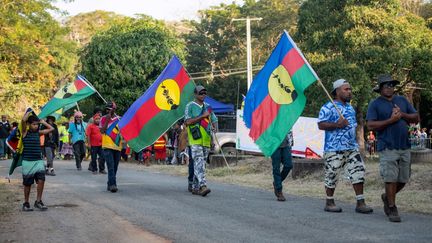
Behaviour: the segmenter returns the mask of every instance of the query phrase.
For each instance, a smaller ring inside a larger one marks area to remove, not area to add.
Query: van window
[[[236,131],[236,115],[216,115],[218,119],[218,131],[221,132],[231,132],[235,133]]]

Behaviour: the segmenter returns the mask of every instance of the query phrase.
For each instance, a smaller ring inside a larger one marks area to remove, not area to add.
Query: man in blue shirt
[[[391,222],[400,222],[401,220],[395,203],[396,195],[405,185],[409,181],[411,167],[410,148],[408,132],[408,123],[418,123],[419,119],[418,114],[411,104],[403,97],[394,94],[394,88],[399,82],[387,74],[378,76],[378,86],[374,88],[374,91],[380,93],[379,97],[371,101],[369,105],[366,118],[368,129],[376,131],[378,144],[377,147],[380,159],[380,173],[385,183],[385,193],[381,195],[382,200],[384,204],[384,211]]]
[[[320,110],[318,121],[318,126],[320,130],[325,130],[325,143],[324,147],[325,169],[325,186],[327,198],[324,210],[328,212],[342,212],[341,208],[335,205],[333,197],[337,182],[339,173],[342,168],[346,167],[350,181],[352,184],[356,195],[357,205],[355,211],[359,213],[371,213],[374,211],[365,204],[365,199],[363,193],[363,189],[365,169],[364,163],[359,152],[359,147],[356,138],[356,130],[357,124],[355,111],[349,103],[352,97],[352,90],[350,85],[345,79],[339,79],[333,83],[333,89],[332,94],[334,98],[334,104],[331,102],[326,103]],[[342,113],[342,116],[339,115],[338,110]]]
[[[74,122],[69,124],[69,141],[73,148],[74,155],[75,157],[77,170],[81,171],[83,169],[82,168],[81,164],[85,156],[85,150],[86,152],[85,143],[86,137],[85,133],[87,125],[86,123],[82,121],[83,117],[83,116],[82,112],[78,111],[77,110],[74,114]]]

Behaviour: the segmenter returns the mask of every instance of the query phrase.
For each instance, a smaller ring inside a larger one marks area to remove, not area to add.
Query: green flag
[[[58,91],[55,95],[42,109],[38,117],[42,119],[57,111],[58,110],[85,98],[91,95],[97,91],[81,77],[78,75],[76,79],[73,83],[67,84]]]

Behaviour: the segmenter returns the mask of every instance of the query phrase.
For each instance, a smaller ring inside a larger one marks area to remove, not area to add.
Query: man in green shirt
[[[209,153],[211,142],[211,133],[215,130],[215,126],[217,122],[217,118],[208,104],[204,102],[205,96],[207,95],[207,91],[203,86],[199,85],[195,87],[194,93],[195,95],[195,100],[188,103],[185,109],[185,123],[187,128],[189,144],[191,148],[192,156],[194,163],[194,174],[192,186],[192,193],[197,195],[206,196],[210,191],[206,184],[205,169],[206,160]]]

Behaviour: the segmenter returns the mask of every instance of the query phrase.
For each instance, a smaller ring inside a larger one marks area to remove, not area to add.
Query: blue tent
[[[211,106],[214,113],[223,113],[234,112],[234,105],[232,104],[226,104],[218,101],[208,96],[206,96],[205,101],[207,103]]]

